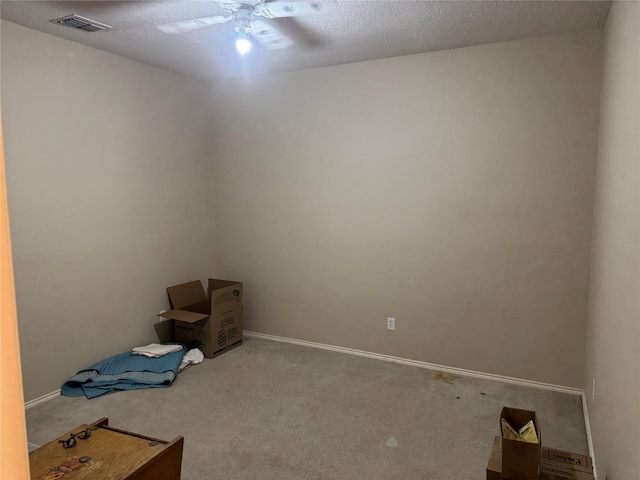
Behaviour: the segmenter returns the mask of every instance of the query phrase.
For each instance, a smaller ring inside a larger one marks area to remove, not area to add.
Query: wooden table
[[[31,480],[180,480],[183,440],[182,435],[169,442],[126,431],[108,426],[108,418],[103,418],[90,425],[82,425],[29,453]],[[58,440],[68,440],[72,432],[77,434],[89,429],[91,436],[84,440],[77,438],[77,444],[71,448],[66,448]]]

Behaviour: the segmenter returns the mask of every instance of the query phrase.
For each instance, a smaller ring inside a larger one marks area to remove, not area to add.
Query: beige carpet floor
[[[584,454],[588,450],[580,396],[440,373],[431,370],[255,338],[246,338],[244,345],[217,358],[192,367],[180,374],[171,388],[122,392],[94,399],[60,397],[26,410],[29,442],[41,445],[81,424],[108,417],[111,425],[158,438],[171,439],[178,435],[185,436],[182,480],[218,479],[239,480],[361,479],[366,480],[480,480],[485,478],[485,469],[493,438],[497,434],[499,413],[503,405],[536,410],[540,420],[544,445]]]

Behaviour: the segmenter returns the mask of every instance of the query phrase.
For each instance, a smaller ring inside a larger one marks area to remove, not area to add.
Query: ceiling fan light
[[[237,50],[241,55],[245,55],[246,53],[250,51],[251,47],[252,46],[250,41],[245,37],[241,37],[236,40],[235,45]]]
[[[240,55],[245,55],[251,49],[252,45],[248,38],[248,34],[250,27],[248,23],[245,25],[242,19],[240,21],[236,16],[236,25],[235,29],[238,33],[235,43],[236,48]]]

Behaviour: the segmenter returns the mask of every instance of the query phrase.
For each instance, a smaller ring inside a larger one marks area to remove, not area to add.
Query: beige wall
[[[249,79],[217,86],[216,99],[214,196],[216,239],[215,262],[217,275],[246,282],[245,329],[573,387],[582,387],[601,65],[601,30],[560,36],[503,43]],[[386,316],[397,317],[397,331],[386,332]]]
[[[210,92],[201,83],[2,21],[2,97],[10,206],[26,401],[53,390],[82,367],[138,344],[153,341],[153,313],[166,306],[165,285],[210,275],[243,280],[247,287],[246,329],[574,387],[582,386],[602,33],[594,31],[298,72],[218,85],[213,109],[207,102]],[[397,332],[385,331],[386,316],[397,317]],[[215,226],[215,270],[213,266],[213,219]]]
[[[620,480],[638,478],[640,468],[640,194],[640,4],[633,2],[613,2],[605,30],[602,91],[595,202],[588,334],[584,385],[592,431],[599,479]],[[592,396],[593,378],[596,382],[595,401]]]
[[[2,105],[20,337],[26,401],[53,391],[81,368],[132,347],[156,340],[152,326],[155,313],[168,305],[164,288],[170,284],[208,276],[212,269],[211,164],[205,88],[181,76],[2,21],[1,27]]]

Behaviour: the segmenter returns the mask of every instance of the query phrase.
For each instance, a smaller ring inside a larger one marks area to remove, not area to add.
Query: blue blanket
[[[186,352],[186,346],[179,351],[167,354],[158,358],[151,358],[141,355],[135,355],[130,352],[123,353],[109,358],[79,372],[62,386],[61,394],[67,396],[80,396],[84,395],[89,399],[122,390],[130,390],[148,388],[170,387],[177,374],[182,360]]]

